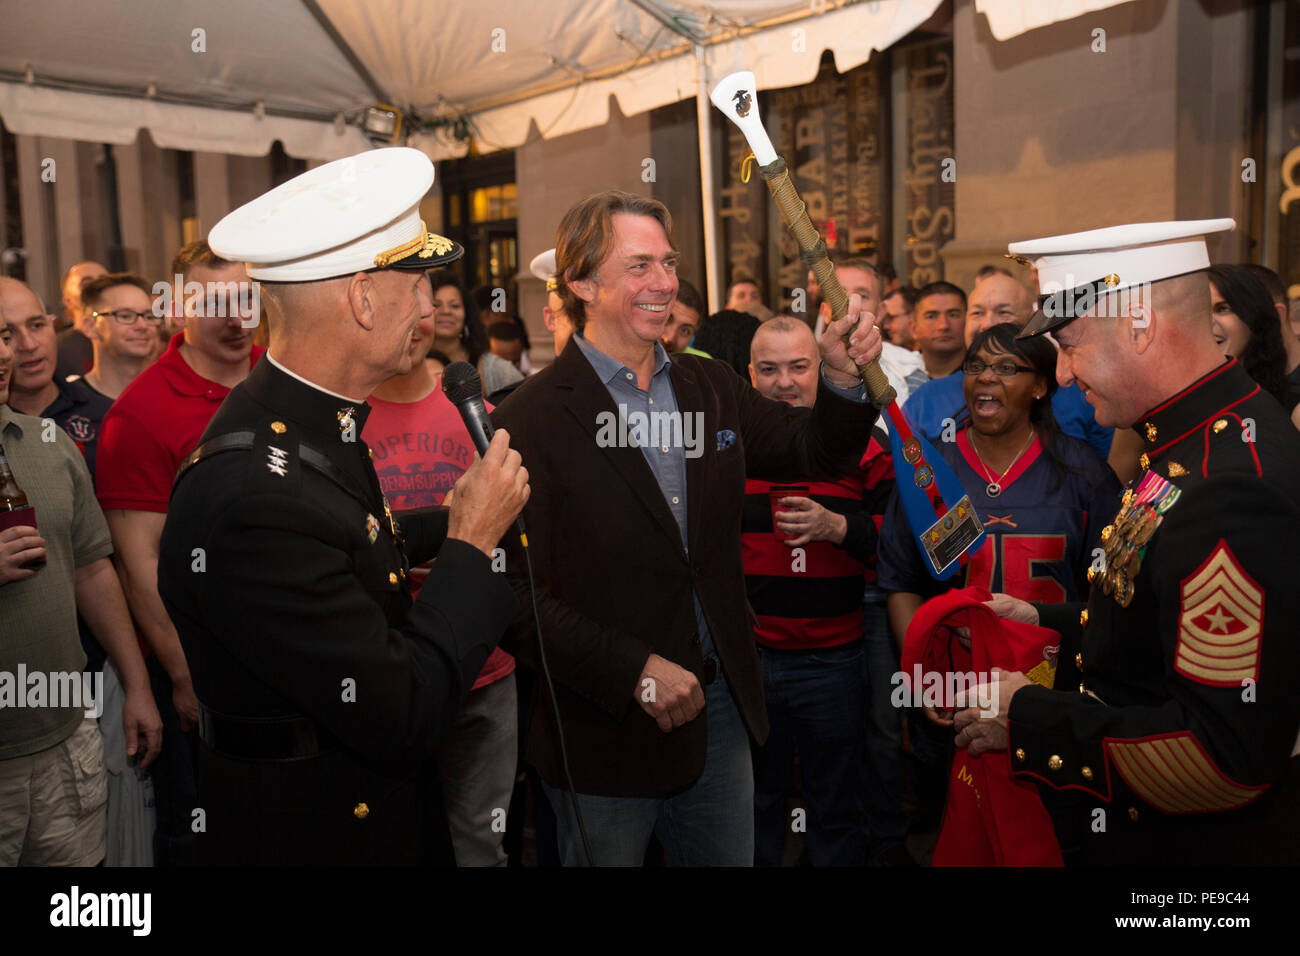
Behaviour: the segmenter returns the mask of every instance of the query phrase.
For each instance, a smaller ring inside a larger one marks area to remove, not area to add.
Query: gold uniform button
[[[1134,822],[1137,822],[1139,818],[1139,813],[1136,807],[1129,807],[1127,812],[1130,820]]]
[[[367,448],[368,452],[370,458],[373,459],[374,457],[373,449],[372,449]]]
[[[398,575],[394,572],[390,572],[388,578],[390,584],[398,584]]]
[[[398,574],[400,579],[404,581],[408,575],[404,569],[403,570],[399,570]]]
[[[1088,766],[1083,766],[1081,769],[1081,775],[1085,781],[1092,781],[1094,777],[1093,771]]]
[[[1087,693],[1085,683],[1081,682],[1078,689],[1079,693],[1083,694]]]
[[[1213,431],[1218,434],[1225,430],[1228,426],[1228,423],[1226,419],[1217,419],[1213,425]]]
[[[273,421],[270,426],[272,431],[277,435],[284,434],[287,429],[286,425],[280,421]]]
[[[1080,670],[1082,669],[1082,658],[1081,653],[1076,653],[1075,660],[1076,668]]]
[[[1084,629],[1087,625],[1089,615],[1087,607],[1080,613],[1080,627]]]
[[[1048,766],[1051,771],[1058,771],[1063,768],[1064,763],[1062,759],[1057,755],[1052,755],[1048,761]]]
[[[367,818],[370,812],[367,804],[363,802],[359,802],[354,808],[353,813],[357,819],[363,819]]]
[[[1015,752],[1015,757],[1018,763],[1024,763],[1026,759],[1026,754],[1023,748],[1017,748]]]

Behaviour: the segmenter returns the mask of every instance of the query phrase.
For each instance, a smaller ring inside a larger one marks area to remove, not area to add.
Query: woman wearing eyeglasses
[[[1027,601],[1051,603],[1080,600],[1087,592],[1086,573],[1101,530],[1117,509],[1120,484],[1113,471],[1089,446],[1060,432],[1050,409],[1055,382],[1056,348],[1043,337],[1017,341],[1018,327],[1004,322],[976,334],[962,364],[965,411],[936,447],[962,482],[988,533],[984,544],[959,574],[945,582],[936,582],[928,575],[897,496],[891,504],[880,539],[878,569],[880,586],[889,592],[888,607],[891,626],[900,644],[911,617],[925,599],[954,587],[981,586],[993,593],[1003,592]]]
[[[1002,592],[1027,601],[1054,603],[1078,600],[1087,593],[1086,574],[1103,527],[1116,513],[1121,485],[1108,464],[1089,445],[1061,433],[1052,415],[1051,400],[1055,388],[1056,347],[1044,337],[1018,341],[1019,326],[1003,322],[976,334],[962,363],[965,409],[934,445],[962,483],[983,522],[988,537],[963,570],[945,582],[935,582],[928,573],[895,492],[878,539],[878,586],[886,591],[889,623],[900,647],[915,612],[928,599],[954,588],[979,586],[994,594]],[[914,825],[928,829],[945,806],[944,838],[935,852],[936,863],[971,862],[960,851],[962,836],[953,837],[951,827],[968,837],[975,831],[968,816],[952,817],[954,803],[945,796],[953,757],[951,715],[930,710],[928,723],[911,710],[911,738],[921,810]]]

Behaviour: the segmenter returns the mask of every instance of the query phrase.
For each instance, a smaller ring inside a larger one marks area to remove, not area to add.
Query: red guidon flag
[[[959,748],[953,762],[942,829],[932,858],[935,866],[1062,866],[1063,862],[1051,820],[1040,799],[1036,784],[1012,777],[1009,754],[1005,749],[974,756]],[[992,598],[983,588],[974,587],[949,592],[927,602],[916,612],[908,628],[900,664],[908,683],[919,667],[925,683],[950,689],[956,684],[972,687],[971,680],[988,680],[994,668],[1022,672],[1034,682],[1050,688],[1054,679],[1059,637],[1054,630],[998,618],[984,603]],[[971,647],[967,651],[951,632],[962,625],[971,628]],[[945,699],[940,706],[952,707],[951,699]]]

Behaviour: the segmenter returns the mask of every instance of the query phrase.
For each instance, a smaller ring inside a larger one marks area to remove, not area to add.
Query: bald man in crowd
[[[889,702],[890,678],[899,665],[882,618],[864,610],[864,583],[873,591],[877,530],[894,483],[886,438],[877,426],[860,467],[831,480],[798,479],[802,487],[771,503],[775,488],[791,482],[751,478],[746,481],[741,540],[748,600],[757,617],[755,632],[771,731],[764,746],[755,750],[755,865],[780,866],[789,827],[788,800],[792,790],[795,754],[799,755],[801,791],[808,812],[805,842],[813,866],[856,866],[874,860],[896,859],[907,828],[901,813],[901,731],[898,712]],[[750,381],[760,395],[797,407],[812,407],[817,399],[819,347],[809,326],[793,316],[777,316],[761,325],[751,341]]]
[[[82,321],[86,313],[81,297],[81,287],[90,280],[105,275],[108,271],[103,265],[93,261],[83,261],[72,266],[65,275],[62,282],[62,301],[66,325],[60,325],[57,340],[57,364],[54,371],[55,379],[62,383],[71,374],[81,375],[90,370],[94,357],[92,342],[82,329]]]

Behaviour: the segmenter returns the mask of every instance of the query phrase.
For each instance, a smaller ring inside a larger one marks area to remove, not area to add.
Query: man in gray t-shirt
[[[36,528],[21,524],[0,531],[0,749],[0,865],[96,865],[104,856],[106,787],[96,705],[87,699],[81,673],[86,661],[78,636],[76,617],[79,609],[109,654],[126,690],[123,717],[129,754],[139,754],[142,768],[152,761],[161,746],[161,726],[120,584],[111,561],[111,540],[84,461],[74,442],[51,421],[16,413],[6,405],[14,360],[14,326],[39,315],[39,301],[21,282],[0,278],[0,444],[8,467],[34,507]]]

